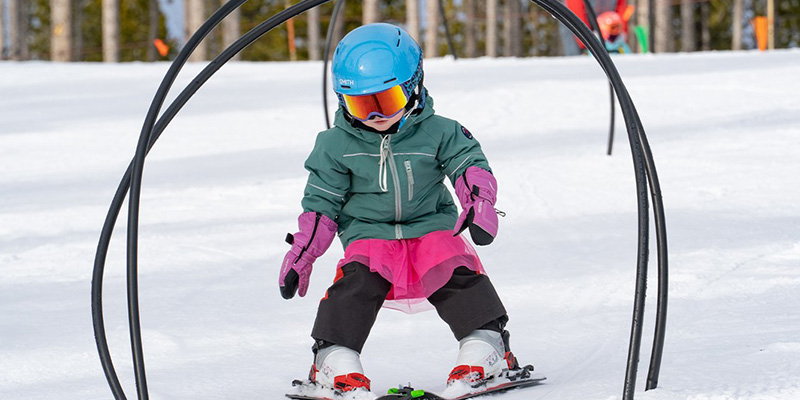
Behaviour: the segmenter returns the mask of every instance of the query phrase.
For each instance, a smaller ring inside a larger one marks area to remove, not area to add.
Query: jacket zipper
[[[413,173],[410,160],[406,160],[404,163],[407,175],[408,187],[408,199],[410,202],[413,198],[414,192],[413,186],[414,188],[414,180]]]
[[[395,208],[395,222],[400,222],[402,218],[402,201],[400,188],[400,184],[397,166],[391,148],[391,139],[385,142],[384,149],[381,151],[386,151],[390,172],[391,172],[394,186],[394,194],[396,207]],[[402,227],[399,224],[395,224],[395,229],[396,239],[403,239]]]

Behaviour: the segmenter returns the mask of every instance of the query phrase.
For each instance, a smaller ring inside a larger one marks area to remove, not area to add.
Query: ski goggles
[[[409,100],[409,96],[406,94],[401,85],[396,85],[386,90],[372,94],[355,96],[342,94],[343,101],[348,112],[355,118],[361,121],[365,121],[375,116],[386,118],[391,118],[404,109]]]

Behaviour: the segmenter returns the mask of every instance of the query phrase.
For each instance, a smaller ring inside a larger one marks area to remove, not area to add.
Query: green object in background
[[[648,47],[649,39],[648,26],[636,25],[634,28],[634,32],[636,36],[639,46],[641,53],[649,53]]]
[[[425,394],[424,390],[415,390],[411,392],[412,399],[413,398],[415,398],[423,396]]]

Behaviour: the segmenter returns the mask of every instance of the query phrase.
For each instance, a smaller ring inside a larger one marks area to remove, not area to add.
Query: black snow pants
[[[391,288],[391,284],[377,273],[371,272],[368,267],[360,263],[353,262],[342,266],[341,276],[336,279],[320,303],[311,336],[318,342],[322,341],[348,347],[360,353],[375,321],[387,294]],[[460,340],[474,330],[488,325],[497,326],[493,322],[498,320],[502,328],[507,318],[505,309],[495,289],[486,275],[476,273],[465,267],[455,269],[451,278],[445,285],[428,297],[428,301],[435,307],[440,317],[448,324],[456,339]]]

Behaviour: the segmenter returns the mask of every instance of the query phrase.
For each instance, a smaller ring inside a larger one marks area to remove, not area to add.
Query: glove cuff
[[[494,205],[496,201],[497,187],[497,183],[495,178],[490,172],[478,167],[471,166],[467,168],[463,175],[456,180],[455,190],[458,198],[463,208],[466,209],[473,204],[479,198],[484,199]]]
[[[312,262],[327,251],[336,235],[338,224],[320,212],[305,212],[298,217],[298,221],[299,231],[293,235],[293,243],[292,252],[303,259]]]

